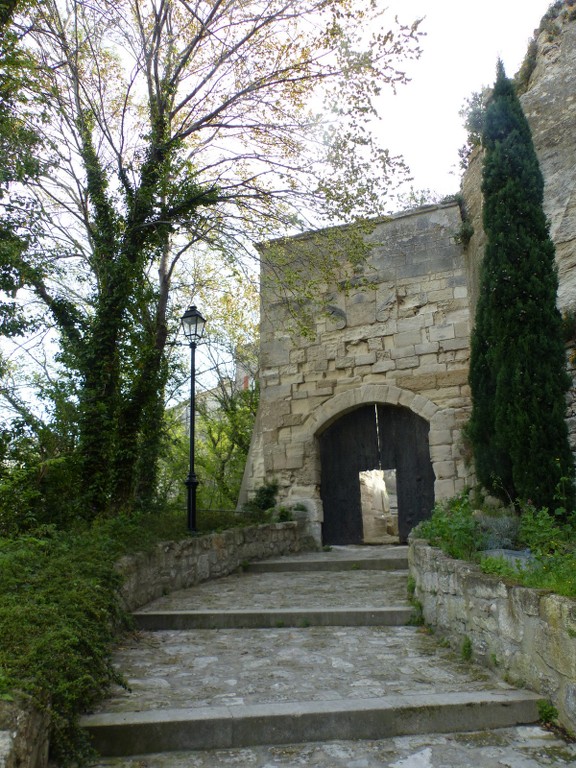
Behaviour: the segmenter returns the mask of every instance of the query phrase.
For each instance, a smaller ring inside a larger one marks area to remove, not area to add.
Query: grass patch
[[[461,647],[461,657],[463,661],[468,662],[472,660],[473,654],[472,642],[468,636],[464,636]]]

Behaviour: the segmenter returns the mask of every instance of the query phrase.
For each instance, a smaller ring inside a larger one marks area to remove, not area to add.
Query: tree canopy
[[[26,301],[26,318],[57,352],[41,353],[43,391],[58,392],[49,409],[55,425],[63,408],[76,424],[73,467],[83,494],[76,512],[90,518],[148,504],[154,488],[166,384],[170,376],[175,318],[203,285],[194,268],[194,255],[209,248],[224,270],[241,271],[251,241],[293,233],[314,223],[345,221],[381,213],[386,190],[404,165],[374,142],[367,125],[375,114],[374,101],[382,87],[403,83],[402,58],[419,55],[418,24],[388,23],[373,0],[100,0],[49,0],[17,8],[10,28],[33,68],[19,82],[19,118],[34,147],[34,172],[10,179],[2,213],[17,245],[2,252],[2,274],[10,277],[0,287],[16,296],[15,311]],[[59,367],[56,374],[48,374],[53,359]]]

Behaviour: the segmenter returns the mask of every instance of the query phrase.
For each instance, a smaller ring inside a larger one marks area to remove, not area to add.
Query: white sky
[[[412,172],[414,190],[429,189],[442,195],[456,193],[459,188],[458,148],[464,144],[466,136],[459,113],[467,97],[494,82],[498,57],[503,60],[507,75],[512,77],[520,67],[530,40],[542,17],[551,4],[551,0],[483,0],[479,3],[468,0],[382,0],[389,9],[387,13],[405,23],[424,16],[420,29],[427,33],[422,42],[423,53],[418,61],[408,63],[412,82],[399,88],[396,96],[386,96],[378,131],[382,143],[394,154],[402,154]]]

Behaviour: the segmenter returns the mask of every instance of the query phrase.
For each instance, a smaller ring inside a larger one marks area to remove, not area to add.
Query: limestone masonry
[[[263,280],[260,371],[261,401],[243,487],[244,498],[265,480],[277,479],[284,500],[307,508],[302,514],[310,536],[319,544],[323,517],[319,439],[323,431],[347,412],[372,403],[401,406],[429,421],[429,452],[435,479],[435,499],[450,497],[474,481],[461,434],[471,408],[468,374],[470,335],[484,241],[481,220],[481,152],[472,159],[462,185],[465,208],[475,231],[467,249],[460,244],[461,210],[457,203],[420,208],[377,222],[365,239],[371,249],[362,282],[347,292],[325,286],[331,314],[318,316],[313,339],[300,339],[289,333],[284,308]],[[576,308],[576,21],[566,16],[557,22],[555,30],[540,34],[536,66],[522,102],[530,123],[545,182],[545,207],[556,247],[560,281],[559,306],[563,310]],[[334,234],[327,231],[296,238],[300,243],[308,237],[315,247],[332,248]],[[569,394],[569,421],[573,442],[576,447],[575,395]]]
[[[465,638],[469,639],[474,660],[492,668],[499,676],[511,683],[528,687],[552,702],[558,710],[560,723],[570,732],[576,732],[576,607],[574,600],[541,590],[506,584],[501,579],[483,574],[478,566],[463,561],[453,560],[421,540],[411,540],[409,553],[410,569],[416,585],[415,596],[421,604],[425,622],[450,638],[456,649],[460,651]]]

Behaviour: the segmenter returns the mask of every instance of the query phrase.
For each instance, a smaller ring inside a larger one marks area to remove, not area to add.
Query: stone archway
[[[396,485],[398,525],[398,541],[404,544],[413,526],[430,515],[434,502],[434,477],[429,448],[429,422],[406,407],[380,403],[361,406],[342,415],[318,435],[321,470],[320,494],[323,507],[322,542],[326,544],[348,544],[367,543],[367,520],[361,497],[360,476],[367,471],[393,471]]]

